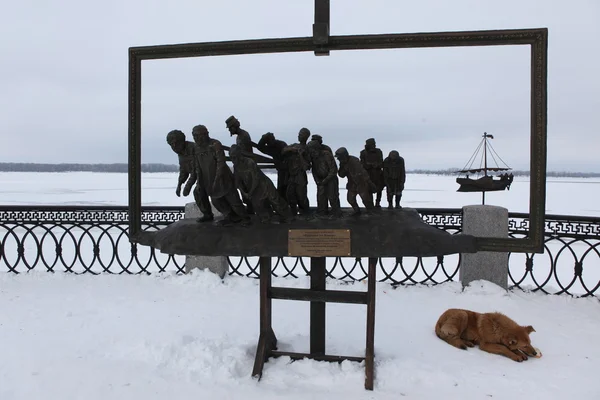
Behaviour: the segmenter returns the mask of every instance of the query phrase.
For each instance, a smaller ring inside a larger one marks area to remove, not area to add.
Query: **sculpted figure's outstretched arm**
[[[342,163],[340,163],[340,165],[338,173],[339,177],[344,178],[347,176],[347,165]]]
[[[179,162],[179,171],[178,182],[176,191],[176,195],[179,197],[181,193],[181,189],[183,184],[187,181],[190,175],[190,173],[187,169],[181,159]]]
[[[401,173],[401,181],[404,186],[405,180],[406,182],[406,178],[405,163],[404,158],[400,157]]]
[[[381,150],[377,148],[377,152],[378,156],[375,164],[374,167],[379,169],[383,168],[383,154]]]
[[[188,175],[184,181],[184,182],[186,182],[183,192],[184,197],[185,196],[189,195],[194,184],[197,182],[196,161],[195,155],[193,155],[191,161],[187,163],[187,168],[190,169]],[[180,183],[181,181],[181,173],[180,175]]]

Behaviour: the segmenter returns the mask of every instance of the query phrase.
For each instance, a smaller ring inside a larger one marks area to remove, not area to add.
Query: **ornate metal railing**
[[[163,272],[184,273],[185,257],[165,255],[149,247],[131,244],[128,239],[128,211],[125,207],[0,206],[0,271],[19,273],[35,269],[53,272],[133,274]],[[509,253],[509,278],[513,287],[558,294],[564,293],[583,296],[596,295],[600,286],[600,218],[592,217],[547,215],[545,223],[546,238],[544,254]],[[441,257],[417,257],[381,258],[379,262],[378,279],[396,285],[425,284],[431,285],[458,280],[460,254]],[[358,282],[366,278],[366,259],[342,258],[328,258],[328,277]],[[425,222],[453,234],[461,232],[461,209],[431,209],[417,209]],[[142,223],[145,230],[156,230],[184,217],[182,207],[144,207],[142,215]],[[309,259],[282,256],[274,262],[273,275],[285,277],[307,276]],[[228,257],[231,275],[258,277],[258,257]],[[509,213],[509,234],[513,237],[524,237],[528,228],[528,214]]]

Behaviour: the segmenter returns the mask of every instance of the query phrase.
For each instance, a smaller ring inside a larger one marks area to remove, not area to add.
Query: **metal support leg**
[[[367,319],[365,365],[365,389],[369,390],[373,390],[374,380],[374,341],[375,319],[375,308],[376,275],[376,270],[378,258],[369,258],[368,274],[367,309]]]
[[[260,333],[252,376],[261,378],[264,364],[270,355],[272,351],[276,349],[277,340],[272,328],[272,300],[270,296],[271,282],[271,257],[260,257],[260,321]]]
[[[326,318],[326,302],[311,301],[310,306],[310,355],[325,355]],[[311,279],[310,288],[312,290],[325,291],[326,287],[325,273],[326,269],[326,257],[312,257],[310,275]]]

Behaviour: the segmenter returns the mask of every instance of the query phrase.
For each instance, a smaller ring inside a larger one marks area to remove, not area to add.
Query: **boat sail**
[[[456,178],[456,182],[460,185],[457,192],[481,192],[509,190],[513,179],[513,173],[503,172],[512,170],[500,157],[496,152],[491,145],[490,140],[494,139],[493,135],[484,132],[483,138],[464,168],[456,173],[465,174],[465,177],[460,177]],[[480,166],[475,169],[472,165],[478,160],[480,160]],[[494,161],[495,167],[487,166],[490,159]],[[502,172],[496,176],[488,175],[488,172]],[[476,178],[469,177],[469,174],[475,174]],[[499,161],[505,166],[498,166]]]

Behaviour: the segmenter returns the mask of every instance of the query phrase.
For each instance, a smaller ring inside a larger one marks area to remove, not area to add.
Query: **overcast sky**
[[[316,57],[311,53],[260,55],[145,61],[142,66],[142,162],[177,163],[164,138],[169,129],[182,129],[191,141],[192,126],[205,123],[213,137],[229,145],[232,141],[223,121],[233,113],[256,141],[269,130],[286,142],[294,142],[301,126],[321,135],[333,149],[344,146],[357,156],[366,138],[375,137],[385,156],[395,148],[406,158],[407,169],[464,167],[484,131],[494,134],[493,146],[512,168],[529,169],[529,125],[530,59],[528,46],[492,47],[334,52],[328,57]],[[0,118],[2,122],[0,162],[127,162],[127,85],[128,47],[135,46],[244,39],[311,36],[314,0],[176,1],[128,0],[90,2],[78,0],[41,1],[21,0],[3,3],[0,19]],[[600,171],[599,144],[600,77],[599,73],[600,1],[596,0],[414,1],[388,0],[331,0],[331,35],[529,28],[549,27],[548,110],[548,170]]]

